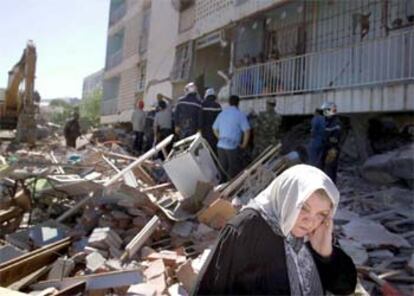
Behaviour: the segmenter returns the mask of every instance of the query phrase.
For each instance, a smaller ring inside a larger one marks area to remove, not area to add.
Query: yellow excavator
[[[35,92],[34,87],[36,64],[36,48],[33,42],[29,40],[20,60],[9,72],[8,84],[5,93],[5,98],[3,103],[0,107],[0,129],[16,129],[16,141],[21,142],[25,142],[34,145],[36,138],[36,122],[35,118],[38,111],[38,104],[40,101],[40,96]]]

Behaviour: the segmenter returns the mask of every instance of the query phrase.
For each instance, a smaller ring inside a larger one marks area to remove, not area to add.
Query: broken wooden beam
[[[7,262],[1,265],[5,266],[0,269],[0,285],[4,286],[8,286],[44,266],[51,263],[59,256],[59,252],[68,247],[71,242],[70,238],[66,238],[60,241],[41,248],[41,251],[36,250],[28,253],[17,258],[11,259],[12,263],[5,265]]]
[[[159,184],[157,185],[144,188],[143,187],[140,191],[143,193],[151,192],[153,191],[162,190],[166,189],[173,188],[173,186],[170,182],[166,182],[166,183]]]
[[[125,248],[125,250],[122,256],[121,257],[121,261],[125,261],[127,259],[132,257],[143,245],[146,241],[156,229],[159,224],[160,220],[158,216],[154,216],[145,226],[128,244]]]

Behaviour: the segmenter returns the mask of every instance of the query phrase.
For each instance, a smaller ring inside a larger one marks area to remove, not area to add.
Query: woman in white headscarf
[[[278,177],[223,228],[216,246],[205,270],[201,273],[193,294],[204,295],[208,294],[283,295],[324,295],[326,291],[342,295],[354,292],[356,284],[356,269],[351,259],[337,246],[333,245],[333,217],[339,202],[339,193],[333,182],[319,169],[306,165],[297,165],[285,171]]]

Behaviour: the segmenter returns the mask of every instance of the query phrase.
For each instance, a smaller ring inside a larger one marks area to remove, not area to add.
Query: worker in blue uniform
[[[201,123],[202,111],[201,101],[197,92],[197,86],[192,82],[185,86],[185,96],[181,97],[177,102],[174,114],[175,132],[179,139],[181,139],[192,135],[199,131],[201,127]]]

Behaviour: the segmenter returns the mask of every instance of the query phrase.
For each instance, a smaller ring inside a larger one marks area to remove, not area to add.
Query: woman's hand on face
[[[332,244],[333,223],[333,219],[331,215],[330,215],[310,234],[308,236],[312,247],[317,253],[323,257],[330,257],[333,249]]]

